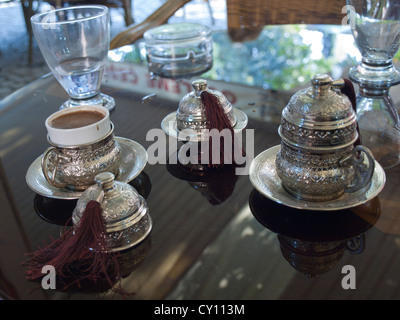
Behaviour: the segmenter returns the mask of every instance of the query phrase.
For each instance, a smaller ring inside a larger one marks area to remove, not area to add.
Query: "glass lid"
[[[144,37],[146,40],[163,41],[176,41],[193,39],[199,37],[210,36],[211,30],[207,27],[199,24],[193,23],[177,23],[173,24],[167,24],[156,27],[149,30],[144,33]]]

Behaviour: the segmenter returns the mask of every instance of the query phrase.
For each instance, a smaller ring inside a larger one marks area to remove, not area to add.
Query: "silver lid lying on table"
[[[98,174],[95,178],[96,184],[88,188],[79,199],[72,215],[73,224],[77,225],[89,201],[94,200],[101,204],[102,212],[106,227],[106,238],[107,244],[111,251],[118,251],[127,249],[139,243],[145,239],[152,229],[152,221],[146,201],[133,187],[126,183],[114,180],[114,174],[107,172]]]

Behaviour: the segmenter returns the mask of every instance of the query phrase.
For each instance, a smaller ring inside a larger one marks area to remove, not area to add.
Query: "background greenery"
[[[238,43],[233,43],[227,32],[213,31],[213,39],[214,61],[213,68],[201,76],[211,79],[228,81],[262,87],[266,89],[283,90],[288,90],[310,81],[315,73],[331,73],[334,68],[339,69],[357,64],[354,54],[344,52],[339,58],[334,49],[340,40],[341,30],[330,28],[326,26],[320,26],[313,30],[321,33],[318,38],[305,40],[302,31],[306,30],[307,26],[297,25],[289,25],[285,26],[268,26],[263,29],[256,40]],[[145,63],[144,43],[142,42],[132,51],[125,54],[124,60],[134,63]],[[320,57],[314,58],[312,43],[317,43],[321,49]]]

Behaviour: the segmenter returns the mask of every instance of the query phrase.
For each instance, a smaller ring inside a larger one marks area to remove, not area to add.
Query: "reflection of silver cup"
[[[97,174],[103,172],[111,172],[117,176],[119,168],[119,164],[121,156],[121,148],[118,142],[114,138],[114,127],[111,123],[111,130],[107,135],[99,140],[85,144],[73,146],[62,146],[54,144],[50,141],[48,142],[53,145],[46,150],[42,158],[42,171],[47,181],[52,185],[58,188],[65,188],[79,191],[84,190],[95,183],[94,179]]]

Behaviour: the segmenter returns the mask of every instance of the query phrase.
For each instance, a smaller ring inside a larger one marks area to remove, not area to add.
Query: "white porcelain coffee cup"
[[[58,111],[49,116],[46,120],[45,124],[48,134],[48,138],[52,144],[63,146],[78,146],[96,141],[106,136],[111,130],[110,118],[108,109],[100,106],[79,106]]]

